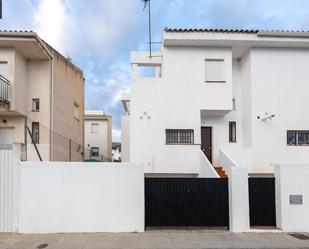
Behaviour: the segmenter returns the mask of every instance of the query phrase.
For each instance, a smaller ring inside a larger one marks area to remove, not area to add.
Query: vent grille
[[[289,235],[300,240],[309,240],[309,235],[304,233],[290,233]]]

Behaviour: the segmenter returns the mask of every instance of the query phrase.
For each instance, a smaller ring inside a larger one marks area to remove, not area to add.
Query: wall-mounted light
[[[272,121],[271,120],[275,117],[275,114],[271,114],[271,115],[266,112],[264,115],[264,117],[257,116],[257,119],[261,119],[261,121],[265,121],[264,122],[268,120]]]

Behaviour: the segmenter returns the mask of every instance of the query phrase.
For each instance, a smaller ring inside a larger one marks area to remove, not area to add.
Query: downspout
[[[54,105],[54,66],[53,59],[52,56],[50,61],[51,65],[51,71],[50,82],[51,80],[50,89],[50,144],[49,149],[50,151],[49,156],[49,160],[52,161],[53,157],[53,152],[52,148],[53,142],[53,135],[52,133],[54,129],[53,128],[53,124],[54,116],[53,112],[54,108],[53,103]]]

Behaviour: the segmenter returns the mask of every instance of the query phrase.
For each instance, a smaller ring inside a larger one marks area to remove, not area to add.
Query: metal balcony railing
[[[9,102],[9,90],[10,84],[9,80],[8,80],[4,77],[1,75],[0,76],[0,102],[2,102],[6,104],[10,103]]]

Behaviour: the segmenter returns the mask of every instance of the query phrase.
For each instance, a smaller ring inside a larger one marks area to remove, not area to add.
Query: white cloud
[[[74,39],[75,33],[77,30],[73,19],[71,15],[65,5],[65,2],[62,0],[41,0],[38,4],[36,12],[34,16],[33,26],[35,31],[47,42],[66,56],[68,56],[72,49],[74,52],[74,45],[75,47]]]
[[[87,108],[102,108],[111,114],[119,104],[122,91],[127,91],[129,82],[130,75],[128,57],[122,54],[124,50],[130,49],[130,44],[134,39],[138,39],[135,34],[139,33],[137,26],[141,25],[139,21],[142,14],[140,1],[114,0],[98,0],[85,3],[85,0],[40,0],[38,4],[34,18],[33,25],[36,32],[45,40],[65,55],[72,57],[73,61],[84,70],[86,81],[86,102]],[[113,119],[116,127],[119,127],[119,117]],[[119,132],[115,134],[115,139],[119,139]]]
[[[95,57],[101,56],[112,57],[125,43],[129,38],[132,31],[138,23],[139,15],[135,14],[139,1],[116,0],[99,0],[87,2],[83,0],[41,0],[38,6],[38,12],[36,16],[36,27],[41,36],[48,37],[48,41],[53,43],[60,47],[64,47],[66,53]]]
[[[121,142],[121,130],[119,129],[112,129],[112,132],[113,142]]]

